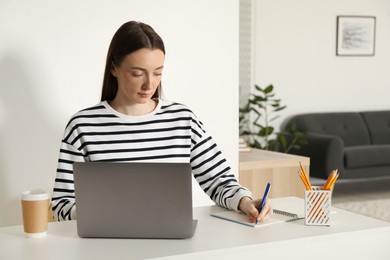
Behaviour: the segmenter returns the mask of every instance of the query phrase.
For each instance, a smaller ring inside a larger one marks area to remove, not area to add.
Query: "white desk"
[[[0,259],[26,260],[67,259],[135,259],[156,258],[183,259],[242,259],[257,256],[256,259],[283,259],[301,259],[305,258],[322,259],[390,259],[390,223],[385,222],[337,209],[333,216],[333,222],[331,227],[322,227],[304,226],[304,220],[266,226],[259,228],[253,228],[214,218],[208,215],[213,210],[221,210],[217,207],[211,206],[194,208],[194,217],[199,220],[196,232],[193,238],[184,240],[123,239],[82,239],[77,236],[76,221],[50,223],[47,237],[36,239],[29,239],[24,237],[22,226],[16,226],[0,228]],[[291,197],[289,199],[303,201],[302,199]],[[274,199],[275,205],[278,199]]]

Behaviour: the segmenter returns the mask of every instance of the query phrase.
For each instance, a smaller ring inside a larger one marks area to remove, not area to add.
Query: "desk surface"
[[[22,226],[16,226],[0,228],[0,259],[30,259],[34,260],[59,259],[135,259],[156,258],[183,259],[241,259],[245,256],[250,257],[258,254],[263,259],[268,256],[289,257],[300,257],[304,254],[320,254],[314,259],[330,259],[337,251],[337,255],[357,259],[389,259],[390,253],[390,223],[377,220],[338,209],[334,209],[332,227],[321,227],[305,226],[304,220],[265,226],[260,228],[253,228],[212,217],[209,212],[221,210],[221,208],[214,206],[194,208],[194,218],[199,220],[197,229],[193,238],[184,240],[126,239],[82,239],[77,236],[76,221],[49,223],[48,236],[37,239],[25,238]],[[273,199],[273,203],[276,208],[278,201],[288,199],[295,202],[301,202],[303,207],[303,200],[295,197]]]

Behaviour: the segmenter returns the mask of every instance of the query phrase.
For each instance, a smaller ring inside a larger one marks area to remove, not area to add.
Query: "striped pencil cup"
[[[331,202],[332,190],[323,190],[318,186],[312,186],[313,190],[305,190],[305,225],[322,226],[330,226],[330,220]]]

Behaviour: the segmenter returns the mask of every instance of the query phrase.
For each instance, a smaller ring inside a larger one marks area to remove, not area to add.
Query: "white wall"
[[[184,103],[191,107],[209,130],[224,153],[234,170],[238,169],[237,135],[238,131],[238,0],[193,0],[93,1],[82,1],[78,0],[64,1],[40,0],[33,1],[3,0],[0,4],[0,197],[0,226],[16,224],[21,223],[19,196],[22,191],[40,187],[51,191],[54,183],[58,152],[63,130],[70,116],[76,111],[99,102],[106,53],[110,40],[118,27],[129,20],[139,20],[150,24],[164,38],[167,53],[163,81],[166,98]],[[194,206],[209,204],[210,201],[195,184],[194,199]]]
[[[330,111],[352,111],[390,109],[389,99],[390,95],[390,0],[285,0],[256,0],[256,17],[255,64],[255,77],[254,82],[262,86],[274,84],[276,94],[287,107],[281,114],[282,116],[277,125],[288,116],[300,113]],[[375,16],[377,21],[376,35],[375,57],[344,57],[336,56],[336,19],[337,15],[364,15]]]

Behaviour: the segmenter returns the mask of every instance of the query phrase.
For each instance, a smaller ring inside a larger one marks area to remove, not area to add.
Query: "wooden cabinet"
[[[257,149],[252,149],[248,152],[240,152],[239,159],[239,183],[252,191],[254,199],[262,198],[267,181],[271,181],[272,185],[269,194],[270,198],[293,196],[304,198],[304,193],[305,187],[299,177],[299,161],[309,175],[310,158],[306,157]]]

